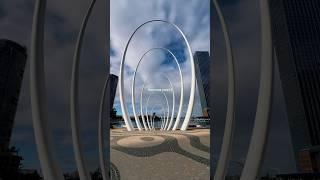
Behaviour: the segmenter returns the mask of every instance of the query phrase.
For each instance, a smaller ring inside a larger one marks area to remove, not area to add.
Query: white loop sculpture
[[[79,68],[81,52],[81,49],[86,28],[87,24],[89,18],[93,8],[96,0],[92,0],[81,26],[80,32],[79,32],[77,41],[74,54],[73,60],[72,75],[71,79],[70,100],[71,122],[72,138],[75,156],[76,163],[79,174],[80,179],[83,180],[89,180],[92,178],[87,170],[85,163],[84,155],[83,155],[81,142],[80,138],[79,111],[79,101],[78,93],[79,87],[78,83],[79,79]]]
[[[169,81],[171,89],[172,89],[172,109],[171,118],[169,123],[168,126],[165,127],[167,127],[166,130],[170,130],[171,127],[173,122],[175,110],[175,98],[174,85],[173,87],[171,80],[167,77],[169,76],[165,76],[168,81]]]
[[[45,180],[64,180],[62,173],[53,152],[52,139],[47,118],[46,98],[43,48],[44,42],[44,29],[46,6],[46,0],[36,0],[35,5],[32,28],[30,58],[30,87],[31,105],[35,138],[42,173]],[[241,180],[255,180],[258,174],[262,163],[264,151],[266,147],[266,141],[268,133],[268,129],[271,105],[273,75],[272,38],[269,5],[267,0],[260,0],[262,39],[261,72],[258,101],[257,109],[253,131],[247,156],[244,168],[241,176]],[[189,121],[191,116],[194,99],[195,85],[195,80],[194,63],[190,46],[181,30],[175,25],[166,21],[160,20],[153,20],[145,23],[138,27],[129,39],[121,62],[120,73],[120,94],[121,110],[127,115],[123,117],[129,131],[134,130],[131,121],[128,121],[127,110],[124,103],[123,92],[123,66],[127,49],[130,42],[136,31],[145,24],[157,21],[167,23],[173,25],[182,35],[188,47],[189,54],[192,62],[191,71],[192,76],[191,83],[191,90],[187,112],[181,130],[186,130]],[[234,128],[234,123],[228,117],[233,117],[235,113],[230,110],[232,106],[230,99],[230,71],[229,73],[228,107],[227,119],[225,129],[228,130],[224,135],[223,142],[222,150],[226,150],[224,154],[220,154],[218,166],[214,179],[217,180],[223,179],[226,171],[226,167],[229,160],[230,151]],[[216,0],[212,0],[218,12],[219,16],[224,32],[228,54],[228,70],[234,64],[230,62],[232,56],[230,42],[223,16]],[[78,154],[76,158],[78,168],[83,178],[87,172],[81,157],[77,160]],[[86,22],[84,22],[78,40],[78,48],[81,47],[82,31],[84,32]],[[87,14],[90,14],[91,7],[95,0],[93,0]],[[77,146],[78,149],[81,156],[80,146]],[[79,161],[82,168],[79,168]],[[142,103],[142,94],[140,100]],[[80,48],[78,52],[80,54]]]
[[[45,83],[44,60],[44,30],[46,6],[46,0],[37,0],[35,3],[35,8],[33,18],[32,33],[31,37],[30,74],[30,90],[33,125],[36,145],[42,172],[44,179],[49,180],[64,180],[60,167],[58,166],[57,159],[53,151],[54,147],[52,144],[52,136],[48,122],[46,91]]]
[[[163,118],[165,118],[165,121],[169,119],[169,114],[170,110],[168,109],[170,109],[167,97],[165,93],[163,91],[162,94],[164,97],[166,101],[167,107],[167,115]],[[147,122],[150,129],[152,128],[150,128],[151,126],[152,125],[149,126],[149,119],[148,115],[149,117],[148,113],[148,109],[150,97],[154,94],[150,94],[147,99],[146,108],[146,110]]]
[[[175,106],[175,98],[174,87],[171,82],[172,81],[168,78],[169,77],[165,75],[166,78],[170,84],[170,86],[172,90],[172,99],[173,97],[172,101],[173,103],[172,107],[172,111],[171,115],[170,122],[172,122],[174,118]],[[144,82],[143,87],[141,91],[140,103],[141,115],[143,122],[144,125],[146,130],[147,130],[143,112],[142,110],[143,108],[143,95],[144,89],[146,82],[145,84]],[[166,96],[164,93],[164,97],[166,98],[167,104],[168,102],[168,101]],[[147,124],[149,120],[148,117],[148,112],[147,114]],[[147,100],[147,103],[149,102],[150,94]],[[182,78],[184,77],[180,76],[181,79],[184,79]],[[183,92],[183,87],[181,89]],[[169,105],[168,103],[168,107],[169,109]],[[135,79],[135,74],[134,77]],[[147,105],[148,108],[148,104]],[[168,112],[169,114],[169,111]],[[169,118],[169,115],[168,116]],[[168,120],[167,121],[168,123]]]
[[[149,130],[149,129],[146,123],[146,119],[144,117],[143,108],[142,104],[143,100],[142,102],[143,96],[143,94],[145,85],[144,83],[140,94],[140,112],[142,120],[145,130]]]
[[[151,20],[142,24],[138,27],[135,30],[131,35],[126,45],[121,62],[120,66],[119,85],[120,104],[124,120],[128,131],[133,131],[134,129],[131,121],[129,118],[123,90],[124,84],[124,78],[123,80],[124,72],[124,65],[127,51],[130,43],[133,37],[138,30],[143,26],[149,23],[156,22],[161,22],[166,23],[172,26],[173,27],[180,33],[184,40],[188,49],[189,56],[191,63],[191,87],[189,101],[187,110],[183,124],[181,128],[181,130],[186,130],[192,113],[194,103],[195,91],[195,86],[196,82],[195,75],[195,66],[194,62],[191,48],[184,33],[182,31],[178,26],[168,21],[162,20]],[[174,130],[178,127],[174,126]]]
[[[99,153],[99,161],[101,172],[103,179],[104,180],[109,180],[109,173],[110,165],[109,160],[110,162],[109,154],[106,154],[105,148],[104,150],[105,145],[104,140],[105,142],[104,133],[104,128],[106,128],[110,129],[110,122],[108,121],[107,120],[106,127],[104,125],[104,118],[103,113],[106,107],[105,108],[106,101],[105,103],[106,97],[107,88],[109,84],[109,75],[106,79],[102,92],[100,103],[99,114],[99,120],[98,133]],[[108,136],[105,141],[110,142],[110,138]],[[109,118],[109,112],[107,108],[107,116],[105,117]],[[108,156],[107,160],[106,157],[106,156]]]
[[[267,139],[268,135],[268,131],[271,108],[272,93],[273,83],[273,55],[272,40],[271,21],[270,14],[269,5],[267,0],[260,0],[261,31],[262,42],[261,51],[261,66],[259,91],[257,107],[254,126],[252,134],[248,152],[243,171],[242,170],[241,180],[255,180],[258,175],[261,166],[263,161],[264,152],[266,148]]]
[[[152,118],[152,129],[155,129],[154,121],[155,117],[154,115]],[[157,104],[153,106],[151,110],[151,112],[153,112],[155,107],[159,106],[160,104]],[[162,103],[161,105],[162,109],[163,111],[164,109],[164,107]]]
[[[227,26],[224,17],[217,0],[213,0],[214,5],[218,15],[222,28],[223,33],[224,35],[226,51],[228,68],[228,97],[227,110],[225,126],[223,139],[217,166],[215,175],[213,179],[218,180],[225,179],[225,177],[229,163],[230,158],[232,149],[232,143],[234,138],[235,116],[235,88],[236,82],[234,62],[233,53],[229,34]]]
[[[169,49],[160,47],[158,48],[152,48],[145,52],[139,60],[133,75],[132,85],[131,88],[132,106],[133,111],[136,123],[137,121],[139,125],[137,129],[142,130],[136,111],[135,104],[135,82],[137,71],[140,65],[140,64],[146,55],[151,52],[157,50],[162,50],[169,53],[174,59],[174,60],[177,65],[179,71],[180,79],[180,103],[177,118],[178,120],[178,116],[180,120],[180,118],[183,105],[183,94],[184,88],[183,81],[183,77],[181,69],[179,62],[176,57]],[[142,118],[143,123],[145,128],[145,123],[144,118]],[[172,87],[172,85],[171,81],[167,78],[171,85]],[[172,118],[173,120],[173,117]]]

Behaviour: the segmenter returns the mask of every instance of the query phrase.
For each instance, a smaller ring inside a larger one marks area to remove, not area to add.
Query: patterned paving
[[[164,179],[168,180],[172,179],[179,180],[191,180],[195,179],[204,180],[209,179],[209,168],[210,160],[209,158],[210,148],[207,143],[202,142],[209,142],[209,130],[205,129],[193,130],[184,132],[180,131],[168,132],[159,131],[149,132],[142,131],[128,132],[124,130],[117,129],[112,131],[110,140],[111,150],[111,159],[112,163],[111,170],[112,179],[113,179],[132,180],[136,179],[143,180]]]
[[[111,180],[120,180],[121,178],[120,177],[120,173],[116,166],[111,162],[110,166]]]

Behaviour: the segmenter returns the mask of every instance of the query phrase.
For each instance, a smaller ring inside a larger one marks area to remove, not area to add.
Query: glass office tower
[[[110,74],[109,79],[110,77],[109,81],[110,93],[110,107],[112,110],[114,102],[116,94],[118,81],[118,76],[114,75],[115,74]]]
[[[199,93],[203,115],[205,117],[209,117],[209,116],[208,109],[209,111],[208,105],[208,101],[209,83],[210,67],[210,63],[209,52],[205,51],[196,51],[194,55],[195,67],[196,73],[197,85]]]
[[[0,179],[11,173],[17,173],[22,159],[17,153],[16,149],[10,147],[10,141],[13,128],[16,111],[18,103],[19,95],[25,67],[27,56],[26,49],[13,41],[0,39]]]
[[[286,104],[287,115],[289,123],[291,136],[297,165],[298,169],[303,172],[319,172],[320,162],[319,154],[320,146],[320,0],[269,0],[273,32],[273,40],[276,57],[278,63],[283,92]]]
[[[13,127],[14,123],[14,120],[18,103],[19,96],[26,60],[27,57],[25,48],[14,42],[9,40],[0,40],[0,152],[6,151],[9,147],[10,140]]]

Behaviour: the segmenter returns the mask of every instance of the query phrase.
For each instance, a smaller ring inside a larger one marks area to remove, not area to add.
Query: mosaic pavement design
[[[118,129],[111,131],[110,141],[111,153],[111,175],[112,179],[131,180],[162,180],[208,180],[210,172],[209,166],[210,162],[210,140],[209,129],[199,129],[182,132],[183,131],[140,131],[129,132],[125,130]]]

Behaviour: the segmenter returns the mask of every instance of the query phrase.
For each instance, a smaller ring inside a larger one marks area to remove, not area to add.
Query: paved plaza
[[[210,129],[197,129],[186,131],[142,131],[129,132],[123,129],[111,130],[111,137],[110,141],[111,149],[111,169],[112,179],[131,180],[209,180],[210,172],[209,166],[210,162]]]

